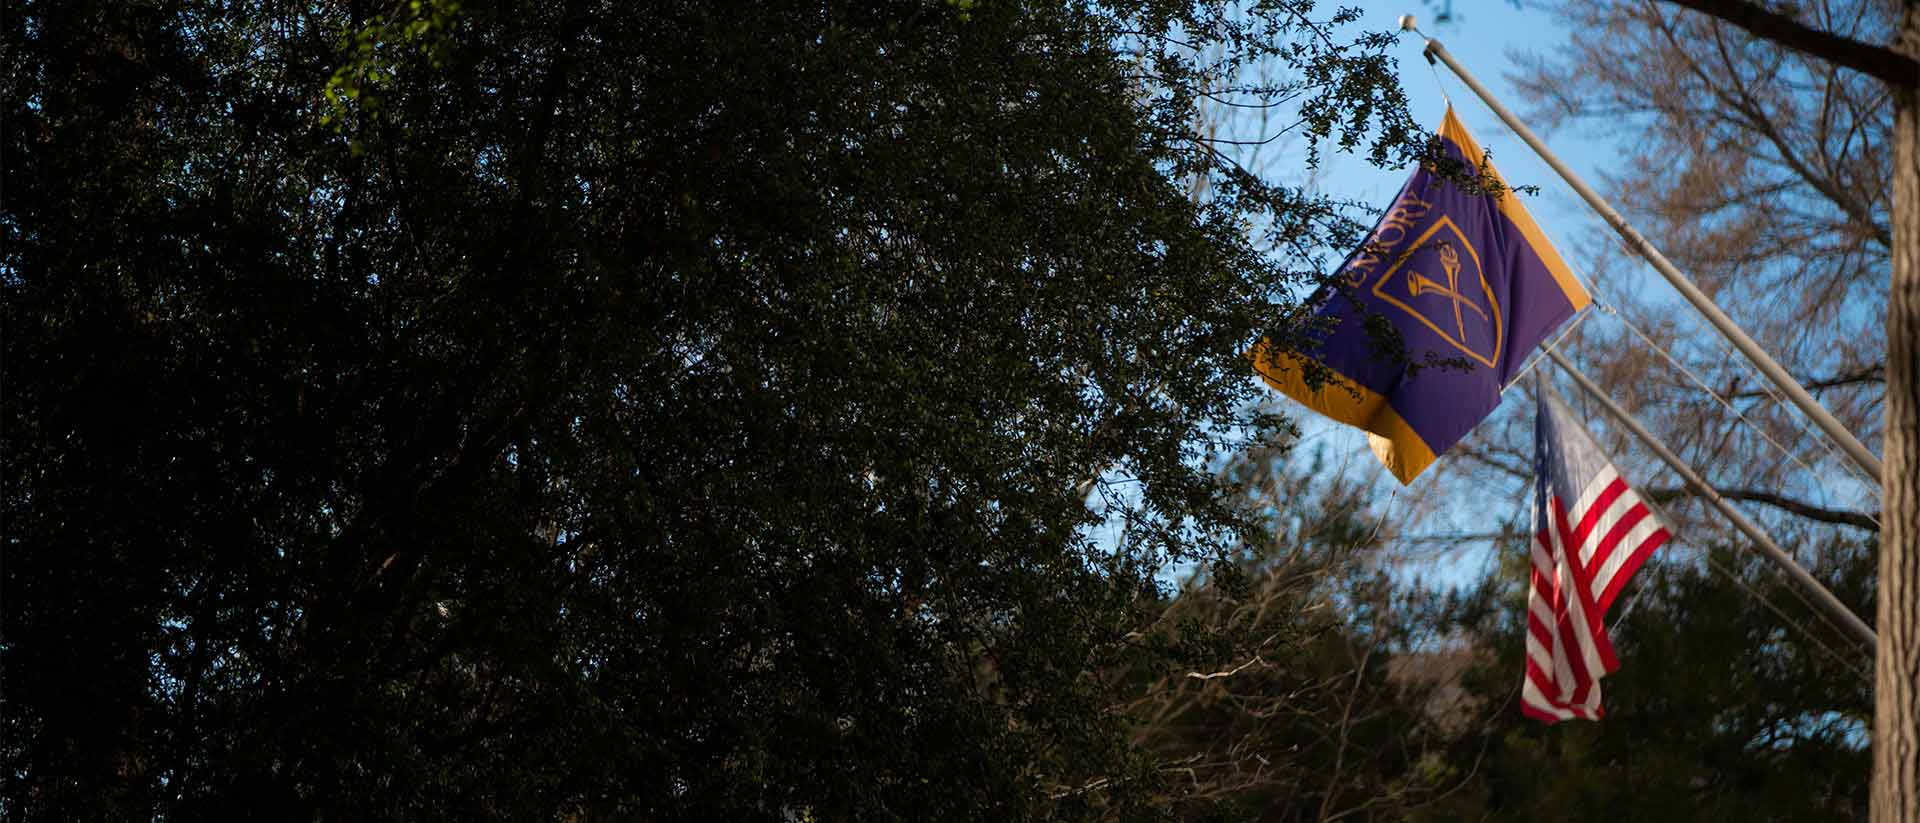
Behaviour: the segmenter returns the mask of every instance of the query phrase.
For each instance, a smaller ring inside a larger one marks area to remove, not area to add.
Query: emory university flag
[[[1342,264],[1338,286],[1324,286],[1308,300],[1313,314],[1323,322],[1324,335],[1298,353],[1282,352],[1265,340],[1248,353],[1256,368],[1272,386],[1333,419],[1372,432],[1374,450],[1401,484],[1408,482],[1495,409],[1526,355],[1590,299],[1511,191],[1483,195],[1465,192],[1424,164],[1411,177],[1360,248]],[[1467,169],[1482,169],[1498,181],[1476,143],[1449,107],[1437,138],[1446,153]],[[1406,362],[1389,362],[1376,355],[1366,320],[1382,316],[1396,329],[1406,348]],[[1306,383],[1302,366],[1309,360],[1322,364],[1332,373],[1317,390]],[[1409,375],[1407,365],[1434,358],[1465,364],[1430,367]]]
[[[1520,696],[1524,715],[1550,723],[1573,718],[1596,720],[1603,714],[1598,680],[1619,667],[1602,618],[1626,581],[1671,534],[1619,474],[1563,400],[1541,379],[1536,435],[1535,482],[1526,644],[1526,670]]]

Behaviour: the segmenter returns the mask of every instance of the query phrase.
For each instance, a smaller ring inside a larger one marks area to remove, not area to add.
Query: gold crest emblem
[[[1410,246],[1418,251],[1436,245],[1440,272],[1416,271],[1408,264],[1416,254],[1405,254],[1378,279],[1372,288],[1373,295],[1413,316],[1462,353],[1493,369],[1504,346],[1504,331],[1501,313],[1492,289],[1487,282],[1476,250],[1449,217],[1441,217]],[[1468,335],[1469,322],[1491,326],[1491,340],[1481,340],[1477,347]]]

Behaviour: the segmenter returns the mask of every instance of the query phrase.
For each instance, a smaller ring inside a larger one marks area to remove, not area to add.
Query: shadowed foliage
[[[1239,353],[1283,322],[1320,249],[1355,240],[1333,204],[1245,173],[1191,129],[1202,95],[1283,100],[1312,139],[1397,160],[1418,144],[1377,37],[1337,44],[1330,14],[1297,1],[1231,13],[1187,3],[318,2],[297,4],[26,2],[3,17],[5,200],[0,219],[5,344],[4,807],[10,819],[699,819],[1020,820],[1161,814],[1161,782],[1114,709],[1142,600],[1167,562],[1215,559],[1254,526],[1204,466],[1208,452],[1262,439],[1278,421],[1239,411],[1258,388]],[[1252,91],[1231,88],[1240,65],[1279,62],[1286,80]],[[1094,512],[1086,490],[1128,484]],[[1126,526],[1094,540],[1100,519]]]

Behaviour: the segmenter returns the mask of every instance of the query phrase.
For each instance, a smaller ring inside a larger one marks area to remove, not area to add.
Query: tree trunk
[[[1871,819],[1876,823],[1920,823],[1920,85],[1893,86],[1895,113],[1892,224],[1892,263],[1887,322],[1888,354],[1883,492],[1883,525],[1878,595],[1873,773],[1871,788]],[[1911,56],[1920,56],[1920,3],[1909,0],[1895,49]]]

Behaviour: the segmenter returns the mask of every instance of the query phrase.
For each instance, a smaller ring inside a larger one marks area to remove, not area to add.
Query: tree
[[[1739,42],[1739,36],[1694,15],[1642,4],[1590,4],[1564,9],[1576,34],[1561,54],[1536,59],[1519,83],[1539,122],[1634,123],[1644,125],[1619,137],[1623,152],[1609,168],[1613,198],[1656,243],[1803,379],[1844,424],[1871,442],[1877,434],[1885,381],[1879,317],[1860,308],[1885,303],[1889,191],[1884,180],[1892,127],[1885,93],[1872,81],[1783,49]],[[1603,251],[1592,258],[1602,294],[1659,345],[1729,400],[1758,430],[1742,425],[1699,387],[1661,361],[1649,344],[1611,322],[1591,325],[1582,336],[1594,344],[1584,366],[1640,409],[1644,418],[1699,466],[1723,478],[1725,492],[1810,522],[1775,521],[1790,529],[1825,523],[1877,530],[1873,508],[1830,481],[1852,467],[1830,456],[1752,372],[1695,324],[1675,320],[1672,301],[1632,288],[1635,264]],[[1807,7],[1819,20],[1844,20],[1864,32],[1892,28],[1892,18],[1830,4]]]
[[[1225,475],[1264,510],[1264,539],[1243,545],[1237,573],[1190,581],[1158,614],[1148,636],[1187,649],[1139,669],[1140,740],[1188,791],[1174,807],[1188,821],[1243,813],[1264,820],[1855,820],[1866,816],[1873,673],[1866,657],[1801,599],[1790,582],[1741,546],[1684,539],[1667,547],[1641,572],[1609,621],[1623,667],[1605,682],[1606,719],[1544,727],[1517,709],[1526,619],[1524,525],[1511,524],[1492,535],[1498,561],[1467,590],[1438,595],[1399,565],[1416,539],[1372,497],[1365,474],[1325,462],[1320,449],[1300,448],[1273,454],[1251,449],[1228,465]],[[1813,569],[1856,611],[1874,600],[1875,544],[1856,530],[1806,553],[1821,560]]]
[[[1414,811],[1460,785],[1462,773],[1446,762],[1455,692],[1451,679],[1463,658],[1456,647],[1439,641],[1431,591],[1398,583],[1382,555],[1395,533],[1372,504],[1372,487],[1383,474],[1368,456],[1365,472],[1329,462],[1323,448],[1296,448],[1289,443],[1244,452],[1225,468],[1225,478],[1262,511],[1260,538],[1241,545],[1235,565],[1189,579],[1174,598],[1157,607],[1145,640],[1172,646],[1176,653],[1149,658],[1132,673],[1139,685],[1127,711],[1139,719],[1135,740],[1173,780],[1172,807],[1183,821],[1246,817],[1266,821],[1388,820]]]
[[[1274,454],[1252,449],[1230,464],[1225,475],[1264,505],[1265,538],[1242,547],[1238,573],[1190,581],[1157,615],[1146,637],[1185,649],[1138,669],[1140,694],[1131,702],[1143,746],[1188,790],[1173,807],[1188,821],[1240,814],[1263,820],[1855,820],[1866,816],[1872,668],[1840,629],[1823,622],[1774,568],[1736,545],[1683,542],[1662,550],[1609,620],[1623,668],[1605,683],[1606,719],[1546,727],[1520,714],[1517,701],[1526,621],[1524,527],[1496,534],[1500,561],[1471,588],[1441,595],[1397,566],[1411,537],[1386,520],[1364,474],[1326,463],[1319,449],[1301,448]],[[1823,560],[1814,570],[1855,610],[1872,601],[1876,545],[1856,533],[1808,553]]]
[[[1805,820],[1860,819],[1866,817],[1872,672],[1837,629],[1803,617],[1790,584],[1750,553],[1732,546],[1715,545],[1658,560],[1636,574],[1635,591],[1609,621],[1621,658],[1621,670],[1604,681],[1607,716],[1597,723],[1570,722],[1548,727],[1520,715],[1517,704],[1525,614],[1523,555],[1514,547],[1506,570],[1452,606],[1457,635],[1479,651],[1460,683],[1471,719],[1449,753],[1449,762],[1475,764],[1463,787],[1411,816],[1411,820]],[[1818,570],[1856,609],[1873,600],[1873,543],[1856,540],[1825,547],[1830,562]]]
[[[1164,780],[1131,744],[1115,671],[1163,564],[1221,558],[1250,522],[1200,463],[1209,451],[1264,440],[1279,420],[1239,412],[1257,388],[1240,353],[1281,322],[1318,249],[1354,240],[1331,204],[1245,173],[1189,130],[1202,95],[1290,106],[1303,133],[1388,159],[1417,141],[1384,58],[1385,35],[1343,45],[1304,1],[1226,15],[1210,4],[829,3],[722,8],[706,3],[319,2],[275,9],[175,0],[145,4],[31,1],[6,17],[0,276],[5,326],[4,808],[20,820],[253,816],[322,819],[1038,819],[1151,815]],[[1288,83],[1237,90],[1235,67],[1272,58],[1296,68]],[[1090,512],[1088,482],[1131,490]],[[1096,538],[1102,519],[1126,524],[1116,541]]]
[[[1825,7],[1777,9],[1738,0],[1672,0],[1707,17],[1671,25],[1659,12],[1647,12],[1657,31],[1691,30],[1688,40],[1716,44],[1724,61],[1741,65],[1797,63],[1788,75],[1803,76],[1807,57],[1847,74],[1828,74],[1827,100],[1858,98],[1857,90],[1835,96],[1832,83],[1850,87],[1856,74],[1877,85],[1890,101],[1892,126],[1886,167],[1891,197],[1886,233],[1890,264],[1887,296],[1882,554],[1879,603],[1873,813],[1876,820],[1920,820],[1920,646],[1920,4],[1905,1],[1879,15],[1834,15]],[[1754,76],[1748,68],[1722,84],[1706,77],[1704,85],[1734,91],[1719,100],[1749,134],[1768,135],[1762,116],[1781,104],[1780,99],[1751,93],[1741,80]],[[1807,162],[1826,159],[1870,172],[1875,157],[1870,145],[1850,143],[1851,133],[1828,134]],[[1869,205],[1840,191],[1821,191],[1824,198],[1848,217],[1840,238],[1876,232]],[[1829,170],[1795,174],[1801,185],[1817,185]],[[1768,152],[1790,162],[1793,151],[1781,140]],[[1825,123],[1834,110],[1805,111]],[[1862,111],[1842,111],[1840,118],[1858,120]],[[1728,38],[1728,28],[1740,30],[1741,35]]]

